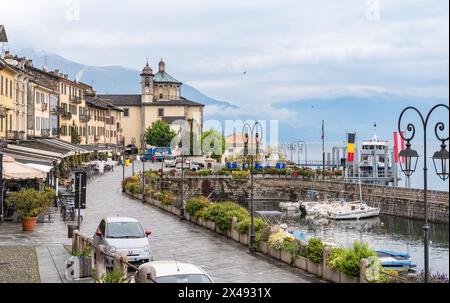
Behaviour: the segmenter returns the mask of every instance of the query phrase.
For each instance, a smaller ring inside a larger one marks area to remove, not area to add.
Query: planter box
[[[195,223],[201,226],[204,226],[204,220],[205,222],[204,218],[200,217],[196,220],[196,222]]]
[[[359,283],[359,277],[356,277],[350,276],[342,272],[340,272],[340,283]]]
[[[280,258],[282,262],[289,264],[291,264],[292,260],[291,257],[291,253],[287,251],[281,250]]]
[[[224,230],[222,230],[217,227],[216,228],[216,232],[219,234],[229,238],[231,237],[231,231],[230,229]]]
[[[162,205],[161,201],[155,200],[154,201],[154,205],[158,207],[158,208],[162,208]]]
[[[135,197],[140,200],[144,199],[143,198],[143,194],[136,194],[136,196]]]
[[[191,215],[189,213],[185,212],[185,217],[187,221],[191,221]]]
[[[260,242],[259,247],[260,251],[265,254],[269,254],[269,246],[267,242]]]
[[[171,212],[172,208],[172,205],[165,205],[163,206],[164,210],[165,210],[169,212]]]
[[[247,234],[239,234],[239,242],[247,246],[249,245],[249,235]]]
[[[307,262],[307,270],[308,272],[313,274],[317,276],[322,276],[323,272],[323,263],[315,263],[309,260]]]
[[[232,229],[231,232],[231,238],[236,241],[239,242],[240,242],[240,236],[238,232],[236,230]]]
[[[172,214],[177,215],[175,216],[180,216],[181,212],[181,210],[173,206],[171,210]]]
[[[74,280],[87,277],[91,277],[92,275],[92,258],[90,257],[79,257],[71,256],[66,258],[66,269],[65,273],[67,280]]]
[[[307,271],[308,268],[307,267],[308,261],[306,257],[301,256],[297,256],[294,263],[295,267],[296,267],[305,271]]]
[[[324,265],[323,268],[323,277],[327,280],[336,283],[340,283],[340,272],[335,270],[330,269],[328,266]]]
[[[281,250],[276,249],[271,247],[269,247],[269,252],[270,256],[278,260],[282,259],[281,258]]]
[[[206,227],[211,230],[214,231],[215,231],[216,225],[214,221],[206,220],[205,219],[206,225]]]

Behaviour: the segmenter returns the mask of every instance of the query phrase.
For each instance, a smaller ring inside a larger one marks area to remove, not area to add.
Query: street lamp
[[[146,162],[145,156],[145,152],[143,152],[141,157],[142,167],[142,202],[146,202],[145,197],[145,160]]]
[[[250,195],[250,216],[251,220],[250,225],[250,252],[254,252],[256,251],[254,227],[254,180],[253,176],[254,166],[254,157],[257,157],[259,152],[259,145],[262,140],[262,127],[259,122],[255,122],[253,126],[247,123],[244,124],[242,130],[242,135],[244,143],[244,157],[249,156],[250,165],[251,190]],[[256,151],[253,155],[253,148],[250,154],[248,154],[248,150],[249,134],[248,129],[250,132],[250,142],[252,145],[252,142],[255,141],[256,147]],[[261,136],[258,132],[258,126],[261,131]],[[256,138],[253,140],[253,135]]]
[[[182,145],[182,138],[180,138],[179,144],[178,145],[180,149],[181,147],[181,174],[180,193],[180,201],[181,205],[180,210],[180,214],[179,218],[180,220],[184,220],[185,219],[184,208],[184,148]],[[181,136],[182,132],[182,129],[181,126],[177,134]]]
[[[417,108],[410,106],[404,109],[401,113],[398,122],[398,128],[400,136],[407,142],[406,149],[400,151],[399,156],[404,158],[405,164],[401,165],[401,169],[405,175],[409,178],[415,171],[419,155],[416,150],[411,149],[411,142],[415,135],[415,127],[411,122],[407,126],[407,130],[411,133],[411,137],[405,137],[401,130],[401,120],[405,112],[409,110],[415,111],[419,116],[421,120],[424,134],[423,145],[424,162],[423,166],[424,178],[424,224],[423,228],[424,232],[424,259],[425,283],[428,283],[429,279],[429,243],[428,234],[429,230],[428,219],[427,190],[427,145],[427,127],[431,113],[436,109],[442,107],[449,110],[448,106],[444,104],[437,104],[428,113],[425,119],[421,113]],[[444,125],[442,122],[438,122],[435,126],[435,135],[438,140],[441,141],[441,150],[434,153],[433,157],[432,157],[437,175],[443,180],[447,179],[449,174],[447,170],[448,166],[449,152],[444,148],[446,147],[445,142],[449,140],[449,137],[443,138],[439,136],[438,131],[444,131]]]
[[[298,151],[299,155],[298,153],[298,157],[299,159],[300,150],[300,145],[301,143],[304,147],[305,155],[305,165],[307,168],[307,145],[305,141],[304,140],[300,140],[299,142],[298,140],[299,147]],[[299,160],[298,158],[299,166],[300,164],[300,158]]]

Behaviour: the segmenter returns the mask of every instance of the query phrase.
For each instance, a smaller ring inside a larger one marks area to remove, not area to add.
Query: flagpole
[[[324,181],[325,165],[325,156],[324,139],[324,120],[322,120],[322,161],[323,159],[322,166],[322,178]]]

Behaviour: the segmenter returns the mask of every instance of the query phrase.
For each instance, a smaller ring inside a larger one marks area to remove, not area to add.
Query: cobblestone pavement
[[[120,183],[122,176],[122,170],[116,166],[116,170],[99,177],[88,184],[87,193],[87,207],[81,227],[81,232],[92,235],[101,219],[108,216],[125,216],[134,217],[141,221],[143,227],[152,229],[150,241],[155,260],[168,260],[176,258],[178,261],[192,263],[200,266],[210,274],[216,282],[320,282],[317,279],[300,270],[293,268],[260,254],[253,255],[242,245],[189,222],[179,221],[177,217],[150,205],[131,198],[121,192]],[[20,224],[7,223],[0,226],[0,245],[31,245],[44,246],[48,251],[47,258],[57,256],[55,264],[60,274],[64,267],[64,260],[63,255],[60,251],[63,244],[70,244],[71,240],[67,238],[67,229],[66,224],[56,214],[53,223],[46,223],[38,224],[35,233],[22,233]],[[131,175],[131,168],[127,168],[126,176]],[[45,254],[45,248],[39,251]]]

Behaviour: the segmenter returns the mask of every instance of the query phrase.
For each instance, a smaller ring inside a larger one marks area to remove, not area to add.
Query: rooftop
[[[166,72],[164,71],[159,71],[159,72],[155,74],[153,78],[154,82],[159,83],[167,83],[182,84],[182,83],[174,78]]]
[[[105,95],[98,95],[98,97],[102,99],[106,99],[112,102],[116,106],[141,106],[141,94],[123,94],[109,95],[103,94]],[[145,104],[145,106],[199,106],[204,107],[204,105],[187,99],[183,97],[177,100],[161,101],[156,101],[149,103]]]

